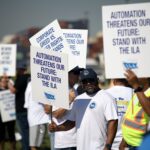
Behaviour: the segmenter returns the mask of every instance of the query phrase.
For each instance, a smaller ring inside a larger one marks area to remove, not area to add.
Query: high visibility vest
[[[132,146],[139,146],[141,143],[143,136],[143,135],[146,131],[147,130],[147,126],[150,120],[149,116],[145,113],[136,95],[137,94],[134,94],[132,100],[130,100],[128,108],[124,116],[124,118],[122,124],[122,131],[123,137],[127,144],[131,145]],[[145,95],[148,97],[150,97],[150,88],[146,90]]]

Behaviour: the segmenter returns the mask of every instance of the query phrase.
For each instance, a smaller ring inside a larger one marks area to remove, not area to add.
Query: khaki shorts
[[[46,124],[43,124],[39,125],[33,126],[29,128],[29,138],[30,146],[33,147],[40,147],[43,141],[46,129]]]

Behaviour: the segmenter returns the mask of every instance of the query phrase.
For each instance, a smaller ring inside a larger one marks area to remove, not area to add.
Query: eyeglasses
[[[91,84],[96,83],[96,80],[94,79],[89,79],[91,78],[82,80],[83,85],[84,84],[91,83]]]

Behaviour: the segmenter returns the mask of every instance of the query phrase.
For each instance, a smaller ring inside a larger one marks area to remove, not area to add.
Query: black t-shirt
[[[25,74],[23,75],[18,75],[15,82],[16,94],[16,98],[14,99],[16,99],[15,103],[16,107],[16,111],[17,113],[20,112],[24,112],[28,111],[24,108],[25,98],[25,91],[27,86],[28,80],[30,76],[29,74]]]

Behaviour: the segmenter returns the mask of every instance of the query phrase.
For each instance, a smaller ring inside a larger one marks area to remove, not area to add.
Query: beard
[[[92,88],[88,88],[85,90],[88,95],[92,95],[96,93],[101,89],[99,88],[95,88],[97,89]]]

